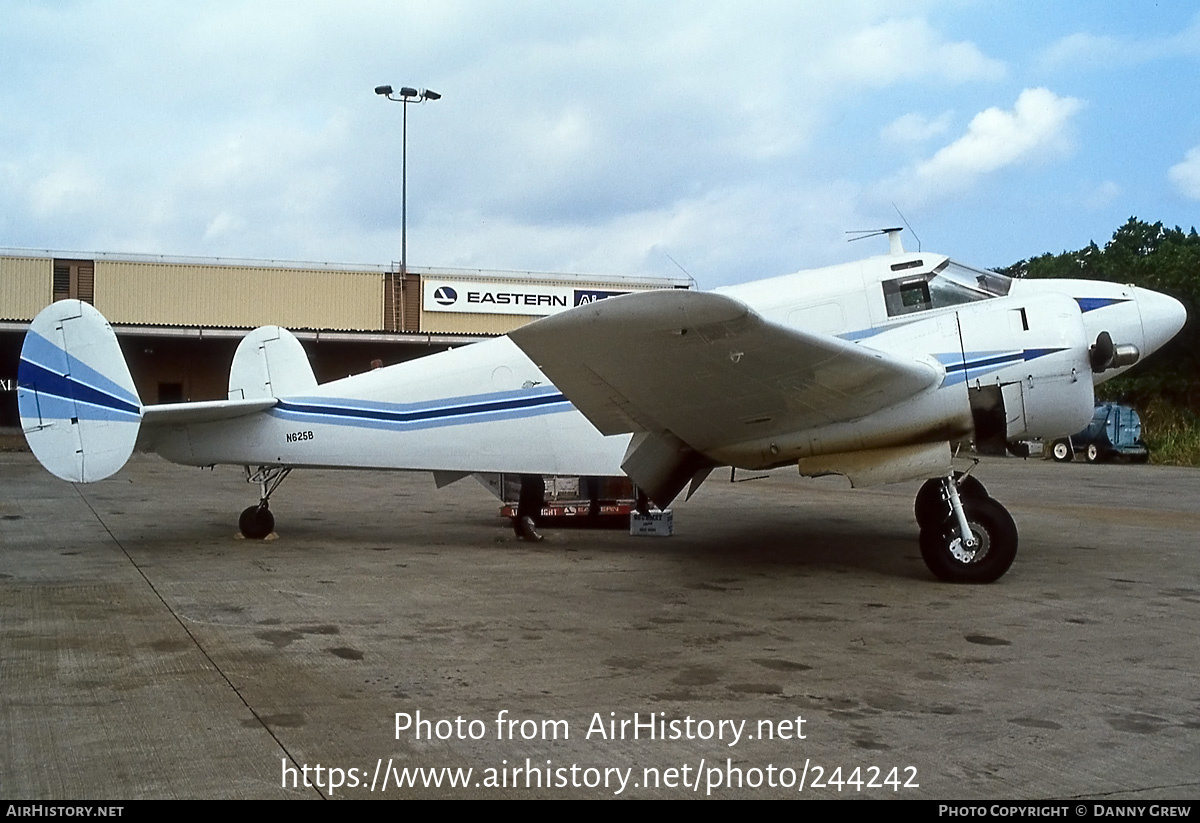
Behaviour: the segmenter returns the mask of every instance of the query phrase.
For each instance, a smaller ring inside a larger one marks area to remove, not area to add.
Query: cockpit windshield
[[[883,287],[888,316],[895,316],[968,303],[1007,295],[1011,286],[1011,278],[996,272],[977,270],[947,259],[930,271],[918,273],[884,282]]]

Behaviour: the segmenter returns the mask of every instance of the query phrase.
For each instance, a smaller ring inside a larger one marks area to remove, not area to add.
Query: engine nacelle
[[[1094,403],[1092,371],[1089,361],[1089,345],[1077,302],[1062,295],[1045,294],[1012,301],[1009,328],[978,326],[963,318],[964,351],[1009,351],[1014,363],[985,375],[967,378],[970,403],[976,431],[976,448],[983,453],[1003,453],[1007,443],[1032,438],[1056,438],[1078,431],[1092,418]]]

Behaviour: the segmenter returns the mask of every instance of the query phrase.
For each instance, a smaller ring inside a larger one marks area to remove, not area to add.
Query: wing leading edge
[[[617,296],[540,320],[511,332],[510,337],[603,434],[643,433],[707,456],[727,446],[857,418],[899,402],[939,382],[944,373],[933,363],[903,358],[833,337],[787,328],[769,322],[741,302],[723,295],[677,290]]]

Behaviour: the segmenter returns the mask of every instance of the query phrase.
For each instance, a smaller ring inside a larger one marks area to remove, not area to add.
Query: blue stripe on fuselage
[[[337,398],[291,398],[281,401],[267,414],[288,420],[382,429],[411,430],[521,418],[570,411],[574,406],[557,390],[544,390],[532,395],[526,392],[513,392],[452,398],[429,403],[400,404]]]
[[[947,374],[943,385],[953,385],[1015,363],[1029,361],[1065,350],[1061,348],[1044,348],[1005,352],[975,352],[967,354],[965,358],[958,352],[933,355],[945,366]]]
[[[1129,302],[1129,298],[1085,297],[1074,297],[1080,308],[1082,314],[1111,305]]]

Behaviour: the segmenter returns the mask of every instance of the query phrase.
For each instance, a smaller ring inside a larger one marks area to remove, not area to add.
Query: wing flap
[[[717,294],[678,290],[640,293],[610,298],[531,323],[510,333],[512,339],[603,434],[669,431],[693,449],[704,452],[729,445],[857,418],[900,401],[940,381],[941,373],[932,363],[902,358],[830,336],[786,328],[767,321],[738,300]]]

